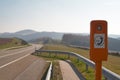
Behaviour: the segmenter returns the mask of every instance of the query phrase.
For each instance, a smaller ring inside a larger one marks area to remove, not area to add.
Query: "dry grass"
[[[8,41],[10,39],[12,40],[7,42],[7,38],[4,39],[6,39],[6,43],[2,42],[0,42],[1,43],[0,46],[0,50],[3,49],[12,49],[16,48],[20,46],[25,46],[29,44],[24,44],[21,39],[13,38],[8,38]]]
[[[108,61],[103,62],[103,66],[104,66],[108,69],[120,75],[120,56],[116,56],[110,55],[108,57]]]
[[[63,80],[60,68],[59,62],[55,60],[54,62],[53,60],[53,72],[51,78],[51,80]]]

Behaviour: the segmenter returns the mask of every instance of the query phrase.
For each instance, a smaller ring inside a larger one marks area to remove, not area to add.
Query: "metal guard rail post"
[[[69,52],[57,50],[37,50],[35,51],[36,53],[41,52],[45,52],[52,53],[63,54],[67,54],[71,56],[74,56],[86,63],[86,65],[88,65],[94,68],[95,68],[95,63],[92,61],[78,54],[73,52]],[[107,80],[120,80],[120,75],[117,74],[109,70],[104,67],[102,67],[102,72],[104,76]]]

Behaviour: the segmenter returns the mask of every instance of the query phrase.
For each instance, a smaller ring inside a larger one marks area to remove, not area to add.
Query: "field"
[[[89,50],[85,50],[81,49],[73,48],[62,45],[54,45],[50,44],[52,45],[46,45],[45,44],[44,49],[51,50],[57,50],[70,51],[75,52],[87,58],[89,58]],[[114,72],[120,75],[120,56],[116,56],[110,55],[108,56],[108,60],[109,61],[103,62],[103,66],[107,68],[108,69],[109,69]],[[77,68],[81,71],[79,72],[82,72],[83,75],[88,77],[89,79],[90,76],[94,76],[95,75],[90,73],[94,73],[94,70],[93,69],[89,69],[89,71],[87,72],[85,72],[85,64],[81,62],[79,63],[77,63],[77,61],[72,62],[77,66],[79,67]],[[91,74],[88,74],[89,73]]]

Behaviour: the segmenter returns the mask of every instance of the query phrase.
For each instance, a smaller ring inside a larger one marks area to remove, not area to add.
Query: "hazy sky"
[[[5,32],[13,32],[25,29],[31,29],[39,31],[46,31],[65,32],[84,33],[89,33],[90,25],[90,21],[93,20],[98,19],[107,20],[108,22],[108,30],[109,34],[119,34],[120,36],[120,0],[0,0],[0,33]]]

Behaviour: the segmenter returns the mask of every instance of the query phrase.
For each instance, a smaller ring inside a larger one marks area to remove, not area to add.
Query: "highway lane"
[[[19,51],[22,51],[29,48],[29,47],[33,47],[31,46],[27,47],[17,49],[5,50],[1,50],[0,52],[0,56],[3,56],[8,54],[12,54]]]
[[[27,48],[29,49],[19,51],[17,52],[12,52],[9,54],[5,54],[7,55],[0,56],[0,66],[1,66],[10,62],[14,60],[19,58],[28,54],[29,56],[33,51],[34,53],[34,49],[31,47]]]
[[[34,56],[28,56],[20,60],[6,66],[2,68],[0,68],[0,80],[13,80],[21,73],[28,67],[31,65],[29,64],[32,64],[34,60],[35,60],[37,59],[32,57]]]
[[[41,80],[41,79],[43,75],[44,69],[47,63],[46,64],[45,60],[41,59],[39,59],[35,60],[28,68],[25,69],[27,70],[25,70],[19,75],[14,79],[16,80]]]
[[[35,44],[31,44],[33,45],[28,47],[17,49],[11,50],[7,50],[3,52],[4,51],[0,52],[0,66],[1,66],[9,62],[14,60],[27,54],[30,54],[34,52],[36,47],[36,49],[38,49],[42,47],[42,45]]]
[[[0,57],[8,54],[11,54],[21,51],[32,48],[32,49],[36,50],[34,49],[39,49],[43,46],[39,44],[31,44],[32,46],[25,47],[16,49],[6,50],[0,50]]]
[[[15,78],[18,80],[27,80],[23,74],[20,73],[22,73],[26,70],[28,72],[23,73],[26,74],[24,73],[28,74],[29,76],[32,75],[27,73],[34,72],[38,73],[36,74],[38,75],[34,77],[34,79],[38,79],[35,77],[38,77],[39,74],[39,76],[42,75],[38,70],[34,69],[31,71],[30,70],[31,68],[29,68],[32,64],[32,68],[34,68],[35,67],[36,69],[36,65],[35,63],[37,60],[37,63],[41,63],[42,65],[43,66],[39,65],[38,65],[37,69],[42,69],[39,71],[43,72],[42,71],[44,68],[46,64],[45,60],[39,58],[31,55],[30,54],[34,52],[36,48],[37,49],[42,47],[42,45],[40,45],[32,44],[34,45],[24,48],[17,49],[4,51],[0,51],[0,80],[14,80]],[[19,78],[16,78],[17,76]],[[25,69],[27,69],[28,67],[28,70]],[[23,76],[18,76],[21,75]],[[30,80],[29,78],[28,80]]]

